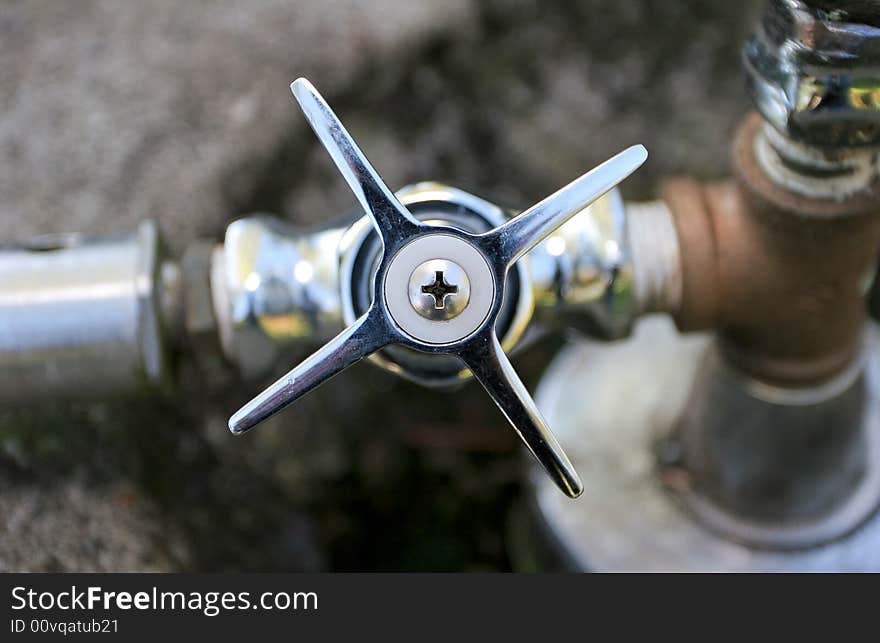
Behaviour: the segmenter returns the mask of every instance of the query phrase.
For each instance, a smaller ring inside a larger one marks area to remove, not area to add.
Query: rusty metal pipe
[[[705,185],[688,179],[669,181],[663,190],[679,236],[683,281],[680,307],[672,313],[681,330],[716,329],[723,353],[733,366],[762,381],[783,386],[813,386],[845,370],[857,354],[867,316],[865,300],[873,278],[880,241],[880,192],[876,186],[840,200],[805,198],[771,182],[757,164],[753,145],[762,122],[757,113],[747,117],[736,138],[733,153],[735,180]]]

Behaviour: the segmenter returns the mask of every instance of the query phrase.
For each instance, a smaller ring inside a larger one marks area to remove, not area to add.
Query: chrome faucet
[[[630,148],[515,217],[487,231],[474,234],[452,226],[421,222],[388,188],[328,105],[308,81],[299,78],[290,87],[311,125],[378,233],[382,247],[379,263],[372,272],[371,302],[367,310],[333,339],[239,410],[228,422],[233,434],[243,433],[290,404],[345,368],[393,343],[427,354],[457,357],[495,401],[525,444],[564,493],[574,498],[582,493],[583,485],[506,356],[495,328],[503,307],[509,271],[518,260],[568,220],[627,177],[645,161],[648,155],[641,145]],[[425,283],[425,270],[447,287],[439,298]],[[443,279],[444,272],[457,274],[453,283],[461,283],[461,295],[457,285],[449,286]],[[428,312],[424,312],[423,293],[434,293]],[[446,306],[445,297],[454,293],[453,304]]]

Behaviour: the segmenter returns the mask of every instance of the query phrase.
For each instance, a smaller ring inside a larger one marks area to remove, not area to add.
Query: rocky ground
[[[252,211],[274,212],[300,224],[314,224],[353,206],[354,201],[306,127],[287,90],[290,79],[305,74],[321,89],[391,185],[436,178],[510,204],[533,202],[625,146],[642,141],[652,153],[649,163],[624,188],[628,198],[650,198],[659,177],[681,171],[708,178],[725,174],[730,135],[746,104],[737,55],[756,3],[585,0],[561,3],[514,0],[371,1],[149,2],[7,0],[0,9],[0,241],[14,241],[37,233],[130,231],[143,217],[157,218],[175,253],[198,237],[220,238],[229,220]],[[520,453],[498,413],[479,390],[469,387],[443,399],[362,365],[301,403],[295,430],[276,420],[243,447],[226,435],[225,416],[249,391],[233,388],[206,394],[185,364],[176,395],[0,410],[0,570],[506,569],[510,564],[505,530],[520,491]],[[553,350],[552,342],[529,352],[518,364],[532,385]]]

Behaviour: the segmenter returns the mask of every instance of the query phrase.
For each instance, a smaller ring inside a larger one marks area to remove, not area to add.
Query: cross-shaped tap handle
[[[502,349],[494,328],[504,297],[507,271],[515,262],[565,222],[635,171],[648,158],[644,146],[636,145],[624,151],[498,227],[483,234],[471,234],[455,228],[421,224],[385,184],[317,90],[302,77],[291,84],[291,89],[309,122],[376,229],[384,247],[373,283],[373,300],[366,314],[240,409],[229,421],[230,431],[241,434],[293,402],[345,368],[390,344],[401,344],[426,353],[454,355],[460,359],[491,396],[530,451],[567,496],[576,497],[583,491],[582,483]]]

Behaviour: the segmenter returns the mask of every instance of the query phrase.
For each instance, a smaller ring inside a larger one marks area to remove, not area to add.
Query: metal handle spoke
[[[245,405],[229,419],[229,429],[235,434],[243,433],[277,413],[327,380],[355,363],[387,345],[390,341],[390,336],[376,309],[371,309],[355,322]]]
[[[311,83],[302,77],[291,83],[291,90],[309,123],[341,173],[364,210],[370,216],[379,235],[387,242],[387,234],[392,232],[396,235],[413,232],[420,224],[387,186],[329,106]]]
[[[556,229],[626,178],[647,160],[647,150],[640,144],[623,151],[544,199],[507,222],[482,236],[493,242],[495,250],[503,261],[509,266],[547,237]]]
[[[486,337],[481,337],[473,341],[459,356],[471,370],[476,379],[480,382],[501,410],[527,447],[562,491],[571,498],[579,496],[583,490],[583,486],[574,468],[550,430],[530,394],[515,371],[493,332]]]

